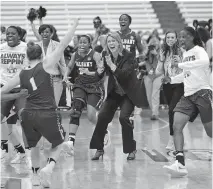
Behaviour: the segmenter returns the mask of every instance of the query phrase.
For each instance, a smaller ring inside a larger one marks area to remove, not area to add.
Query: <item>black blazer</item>
[[[117,67],[114,73],[111,70],[107,64],[105,58],[106,52],[101,53],[104,60],[105,71],[106,73],[109,77],[107,89],[107,95],[112,92],[113,89],[114,91],[115,80],[114,76],[115,76],[118,82],[128,97],[136,107],[142,107],[142,87],[139,80],[137,78],[136,73],[134,69],[134,63],[135,59],[133,54],[130,52],[124,49],[122,53],[124,55],[122,56],[118,55],[117,62]],[[111,56],[112,62],[113,61],[113,57]]]

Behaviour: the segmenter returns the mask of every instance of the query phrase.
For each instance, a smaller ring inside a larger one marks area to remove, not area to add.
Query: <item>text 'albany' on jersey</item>
[[[127,34],[122,34],[122,32],[121,31],[117,31],[120,36],[122,40],[123,46],[124,48],[133,53],[134,56],[136,56],[136,33],[133,31],[131,31]]]

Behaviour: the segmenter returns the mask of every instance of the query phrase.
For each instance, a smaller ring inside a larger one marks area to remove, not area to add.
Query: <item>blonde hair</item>
[[[119,45],[118,52],[119,55],[123,56],[122,52],[123,50],[123,44],[119,34],[116,32],[111,32],[107,34],[106,37],[105,42],[105,46],[104,50],[107,51],[108,55],[110,52],[110,51],[108,47],[107,42],[108,37],[112,37],[113,38],[117,41]]]

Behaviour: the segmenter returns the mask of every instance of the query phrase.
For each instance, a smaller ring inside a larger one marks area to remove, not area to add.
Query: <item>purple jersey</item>
[[[51,75],[44,70],[43,65],[42,63],[38,63],[34,68],[22,70],[19,76],[20,76],[20,82],[21,88],[28,89],[29,96],[27,98],[25,108],[28,109],[55,109],[57,108],[54,95],[53,83]]]

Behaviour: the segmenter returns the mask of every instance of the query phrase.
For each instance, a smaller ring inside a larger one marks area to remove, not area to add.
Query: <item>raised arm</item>
[[[35,27],[34,22],[33,24],[33,20],[31,23],[31,27],[34,34],[38,41],[41,41],[42,39],[40,35]]]
[[[45,60],[44,60],[47,67],[49,66],[53,66],[53,64],[57,64],[59,61],[65,49],[69,44],[72,39],[72,37],[73,37],[77,26],[79,21],[79,17],[78,19],[75,19],[74,23],[65,36],[60,42],[56,49],[53,52],[46,56]]]

